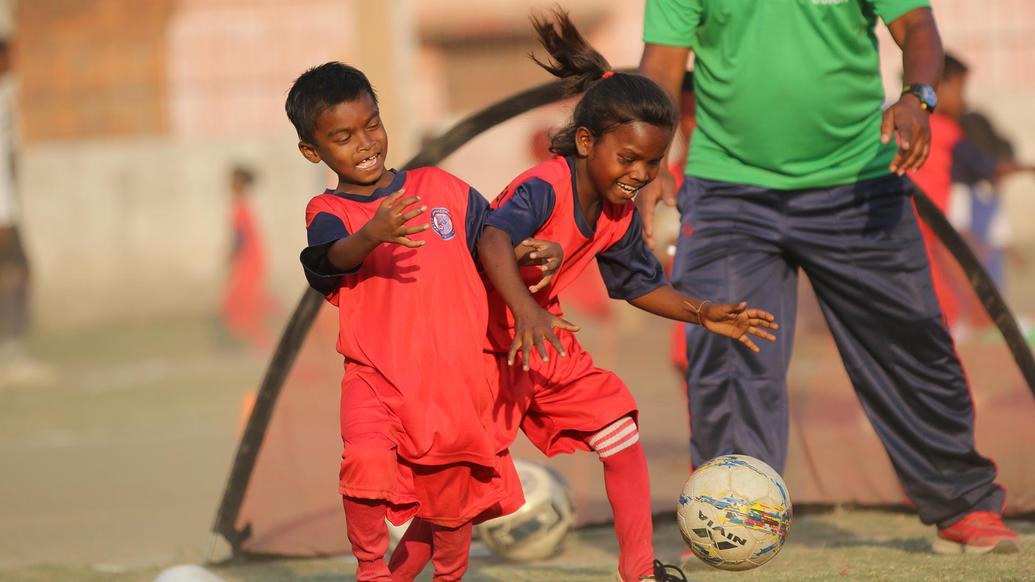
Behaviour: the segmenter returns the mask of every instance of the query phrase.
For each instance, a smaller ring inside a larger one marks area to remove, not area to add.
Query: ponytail
[[[571,122],[551,137],[550,151],[563,157],[576,155],[575,134],[578,127],[585,127],[596,139],[620,125],[633,122],[643,122],[673,130],[678,121],[678,112],[670,97],[653,81],[640,75],[614,72],[606,59],[587,42],[572,22],[568,13],[558,6],[554,8],[549,16],[532,15],[531,22],[540,43],[547,51],[549,58],[546,62],[530,55],[537,64],[556,77],[565,80],[565,93],[570,96],[585,93],[575,108]]]

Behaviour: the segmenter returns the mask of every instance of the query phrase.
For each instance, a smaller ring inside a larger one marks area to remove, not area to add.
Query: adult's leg
[[[896,179],[879,179],[851,186],[795,193],[788,211],[797,238],[791,248],[812,283],[859,400],[890,457],[896,473],[924,523],[946,526],[972,511],[1001,512],[1005,492],[995,483],[995,465],[976,451],[974,441],[974,409],[962,367],[933,292],[928,260],[908,195]]]
[[[687,325],[687,380],[691,427],[691,462],[695,467],[720,454],[738,453],[756,456],[781,472],[785,463],[788,428],[786,374],[792,349],[797,299],[797,268],[788,262],[781,249],[784,233],[782,194],[760,188],[729,184],[688,177],[678,195],[682,222],[673,271],[673,284],[682,292],[718,303],[748,301],[750,306],[773,312],[780,327],[775,344],[763,344],[761,353],[753,353],[728,338],[717,336],[696,325]]]

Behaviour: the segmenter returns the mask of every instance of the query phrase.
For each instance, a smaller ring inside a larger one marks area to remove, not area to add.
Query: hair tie
[[[602,74],[601,79],[606,79],[611,77],[615,75],[615,71],[613,70],[608,70]]]

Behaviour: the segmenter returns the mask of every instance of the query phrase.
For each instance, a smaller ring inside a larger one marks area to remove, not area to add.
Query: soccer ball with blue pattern
[[[792,506],[785,484],[779,474],[764,462],[746,455],[724,455],[711,460],[696,469],[686,483],[680,496],[677,517],[681,533],[693,553],[707,564],[723,570],[745,570],[754,568],[771,560],[779,551],[784,543],[791,520]]]

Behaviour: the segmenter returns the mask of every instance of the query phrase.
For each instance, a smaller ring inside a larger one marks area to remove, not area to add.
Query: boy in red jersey
[[[479,354],[487,323],[486,293],[472,257],[488,204],[480,194],[458,178],[434,167],[395,172],[384,167],[388,144],[373,89],[361,71],[333,61],[307,71],[294,82],[286,101],[286,111],[300,138],[299,149],[309,162],[326,164],[338,177],[337,187],[311,199],[306,210],[308,244],[300,256],[309,284],[339,308],[340,328],[337,348],[347,364],[342,384],[341,430],[344,447],[339,478],[349,540],[358,563],[356,578],[360,581],[409,580],[419,572],[398,572],[384,560],[389,538],[385,518],[398,525],[415,516],[409,535],[429,545],[436,581],[460,580],[466,570],[472,523],[512,511],[524,502],[507,448],[496,446],[492,411],[496,395]]]
[[[556,76],[569,80],[570,94],[586,92],[575,108],[573,122],[554,136],[551,151],[558,155],[519,175],[495,201],[479,243],[479,255],[490,283],[490,350],[495,353],[501,386],[497,420],[504,434],[515,434],[518,428],[548,456],[580,450],[595,451],[602,462],[606,492],[614,513],[615,532],[619,543],[619,576],[626,582],[641,580],[678,580],[675,567],[662,564],[653,557],[649,481],[645,456],[639,440],[637,406],[627,387],[614,373],[597,368],[573,336],[574,326],[563,319],[558,295],[595,258],[610,296],[660,316],[701,325],[712,332],[733,338],[749,349],[759,351],[750,336],[773,340],[767,329],[777,329],[771,314],[739,304],[716,304],[680,294],[668,284],[660,264],[644,242],[639,216],[631,202],[638,190],[654,179],[669,147],[677,121],[677,110],[662,89],[645,77],[613,72],[606,60],[586,43],[563,11],[557,10],[554,21],[533,17],[533,26],[553,61],[539,64]],[[527,290],[528,273],[522,273],[513,258],[513,247],[532,235],[558,242],[564,250],[564,263],[549,286],[532,295]],[[519,349],[524,373],[512,367]],[[533,345],[540,358],[532,358]]]

